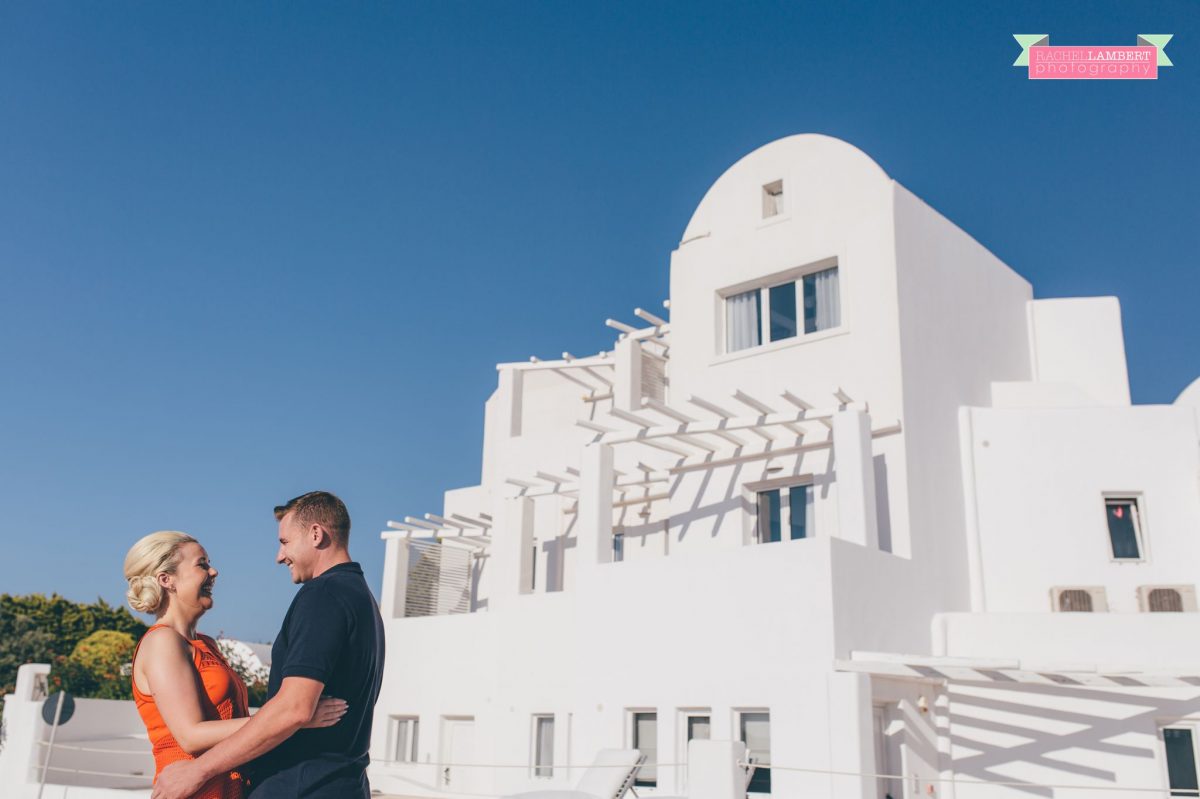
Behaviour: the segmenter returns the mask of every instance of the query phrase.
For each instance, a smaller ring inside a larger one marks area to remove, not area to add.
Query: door
[[[440,763],[439,785],[448,792],[465,793],[480,791],[487,778],[486,770],[469,765],[479,763],[476,753],[475,742],[475,730],[473,717],[447,717],[442,719],[442,739]]]

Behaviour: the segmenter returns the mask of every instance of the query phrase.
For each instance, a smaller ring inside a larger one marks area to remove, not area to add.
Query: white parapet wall
[[[51,727],[43,720],[42,709],[46,699],[46,681],[50,668],[47,664],[31,664],[20,667],[15,693],[4,696],[4,744],[0,754],[0,785],[5,799],[33,799],[40,795],[44,799],[129,799],[149,796],[154,772],[154,763],[145,730],[132,701],[76,699],[73,716],[55,731],[51,747]]]

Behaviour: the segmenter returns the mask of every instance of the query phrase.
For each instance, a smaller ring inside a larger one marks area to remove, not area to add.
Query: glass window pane
[[[657,722],[656,713],[634,713],[633,747],[646,757],[646,761],[639,771],[634,786],[655,786],[657,782]]]
[[[613,535],[613,562],[623,562],[624,546],[624,533],[617,533]]]
[[[1163,734],[1168,770],[1169,784],[1172,796],[1196,796],[1200,788],[1198,784],[1192,731],[1188,729],[1164,729]]]
[[[759,543],[777,542],[781,540],[781,498],[779,490],[773,490],[758,493],[757,530]]]
[[[634,719],[634,748],[638,749],[646,758],[646,762],[639,771],[635,784],[641,786],[656,786],[657,752],[657,722],[655,713],[636,713]]]
[[[411,742],[409,751],[410,755],[407,762],[417,762],[418,758],[419,721],[420,720],[414,719],[410,721],[411,727]]]
[[[769,793],[771,789],[770,765],[770,735],[769,714],[764,712],[754,712],[752,713],[742,713],[740,717],[740,727],[741,739],[750,751],[750,756],[757,765],[747,792]]]
[[[1106,504],[1106,513],[1112,548],[1113,557],[1119,559],[1140,559],[1140,554],[1136,531],[1136,522],[1137,504],[1135,500],[1108,500]]]
[[[726,352],[732,352],[756,346],[761,343],[761,290],[755,289],[750,291],[728,297],[725,301],[726,309]]]
[[[688,716],[687,735],[687,740],[690,741],[694,739],[705,740],[709,740],[711,733],[711,722],[710,717],[706,716]]]
[[[812,490],[812,485],[802,485],[789,488],[789,523],[791,540],[802,539],[811,536]]]
[[[772,342],[796,336],[798,331],[797,324],[796,301],[796,285],[794,281],[769,288],[770,294],[769,298],[770,318],[769,335]]]
[[[840,296],[838,268],[835,267],[803,277],[804,333],[811,333],[840,326]]]
[[[542,777],[552,777],[553,771],[554,717],[544,716],[536,718],[535,753],[535,776]]]

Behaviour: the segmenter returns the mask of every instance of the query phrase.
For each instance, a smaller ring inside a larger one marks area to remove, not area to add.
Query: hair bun
[[[126,594],[128,603],[133,610],[142,613],[155,614],[162,602],[163,596],[162,589],[155,577],[147,575],[129,577],[129,587]]]

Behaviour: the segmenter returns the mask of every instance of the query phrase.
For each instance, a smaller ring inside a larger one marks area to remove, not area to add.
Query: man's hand
[[[197,793],[206,781],[201,770],[194,761],[178,761],[165,767],[156,780],[153,791],[152,799],[187,799]]]

